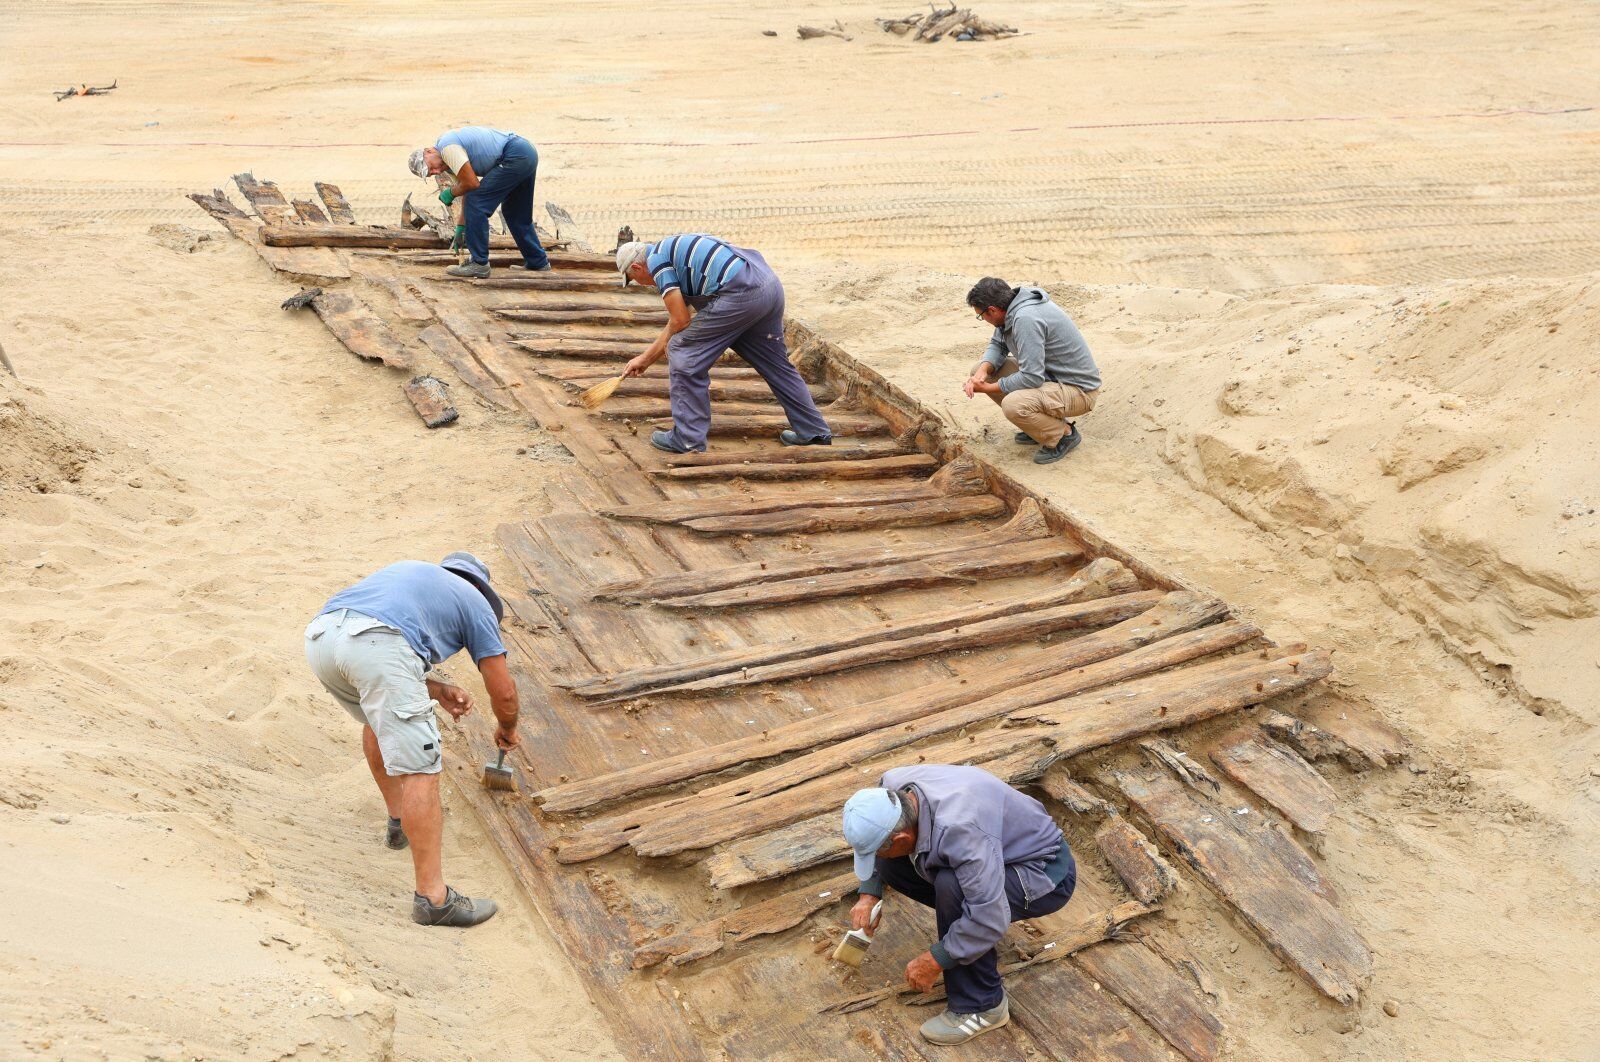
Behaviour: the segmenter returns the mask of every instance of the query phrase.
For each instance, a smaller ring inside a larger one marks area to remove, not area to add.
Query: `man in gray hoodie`
[[[887,886],[934,911],[940,939],[906,966],[906,979],[913,988],[926,992],[943,971],[949,1009],[922,1025],[921,1034],[932,1043],[953,1046],[1008,1023],[1009,1010],[998,967],[996,945],[1012,921],[1048,915],[1067,905],[1076,884],[1075,862],[1059,827],[1039,803],[977,766],[917,765],[888,770],[880,779],[880,787],[860,790],[844,805],[844,837],[854,850],[860,897],[851,912],[853,928],[871,930],[873,910]]]
[[[1040,445],[1033,461],[1042,465],[1059,460],[1078,445],[1081,437],[1071,419],[1092,411],[1102,384],[1100,375],[1081,333],[1068,315],[1041,289],[1030,287],[1013,288],[1000,278],[984,277],[968,292],[967,301],[979,318],[995,329],[987,349],[963,387],[968,398],[983,392],[999,404],[1008,420],[1019,428],[1017,443]]]

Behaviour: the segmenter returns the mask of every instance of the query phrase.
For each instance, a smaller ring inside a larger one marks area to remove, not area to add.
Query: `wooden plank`
[[[645,350],[651,341],[648,337],[632,340],[618,339],[596,340],[571,337],[552,337],[530,338],[513,337],[510,341],[512,346],[535,355],[577,358],[595,361],[618,362],[630,360]]]
[[[443,324],[434,324],[419,332],[419,338],[433,351],[446,360],[464,381],[493,406],[507,410],[517,408],[516,403],[508,395],[508,389],[492,377],[469,351],[454,336]]]
[[[363,280],[383,288],[393,299],[395,311],[402,320],[415,323],[431,322],[434,314],[421,299],[413,284],[383,264],[367,261],[354,267],[354,273]]]
[[[566,292],[619,292],[638,291],[637,299],[656,301],[652,290],[624,288],[618,279],[535,274],[527,275],[492,276],[486,279],[467,278],[444,275],[425,278],[433,282],[450,285],[466,285],[491,290],[512,290]]]
[[[859,461],[837,461],[806,464],[773,462],[672,468],[652,471],[652,475],[671,482],[710,481],[736,479],[761,481],[823,478],[838,479],[880,479],[915,475],[936,470],[940,464],[936,457],[921,453]],[[718,386],[713,383],[711,398],[744,396],[749,392],[728,390],[724,384],[720,396]],[[646,384],[644,380],[629,380],[623,384]]]
[[[1354,749],[1341,739],[1308,722],[1278,711],[1270,711],[1262,718],[1261,725],[1264,730],[1311,762],[1320,762],[1327,759],[1337,759],[1352,771],[1361,772],[1374,766],[1372,760],[1361,751]]]
[[[499,307],[491,310],[497,317],[517,322],[556,325],[591,324],[632,325],[658,329],[667,323],[669,317],[665,311],[592,307],[579,310],[566,310]]]
[[[755,463],[808,463],[874,459],[919,452],[904,443],[861,442],[844,445],[805,447],[790,447],[743,451],[723,450],[672,455],[666,455],[663,459],[670,468]]]
[[[828,653],[761,666],[650,690],[651,695],[692,692],[699,693],[814,676],[939,653],[962,651],[1045,637],[1062,631],[1110,625],[1141,614],[1161,599],[1162,591],[1139,591],[1087,602],[1047,607],[910,637],[876,642]]]
[[[1324,830],[1334,810],[1337,798],[1331,786],[1304,760],[1257,729],[1251,729],[1210,750],[1210,757],[1224,773],[1278,811],[1295,826],[1308,833],[1317,834]]]
[[[618,367],[599,363],[591,359],[568,359],[561,355],[531,356],[524,363],[530,371],[541,377],[565,383],[570,382],[580,384],[585,387],[615,377]],[[713,384],[735,382],[752,387],[760,382],[759,374],[752,368],[720,363],[713,368],[711,378]],[[647,369],[643,377],[629,379],[628,383],[647,383],[665,385],[669,380],[664,362],[658,362]],[[662,457],[675,456],[663,453]]]
[[[1036,504],[1026,503],[1003,527],[966,538],[909,546],[873,546],[844,549],[819,550],[788,561],[760,560],[713,569],[678,573],[640,581],[603,586],[596,592],[596,599],[640,601],[699,595],[754,583],[777,582],[926,559],[970,551],[980,552],[1047,537],[1051,535]]]
[[[1081,560],[1082,552],[1060,539],[1048,539],[1013,543],[989,553],[948,553],[924,560],[778,582],[761,583],[713,593],[673,598],[655,602],[663,608],[702,610],[745,607],[765,607],[846,596],[858,596],[899,589],[928,588],[957,584],[975,585],[996,579],[1043,573]]]
[[[999,971],[1003,977],[1012,978],[1035,966],[1058,961],[1094,945],[1122,934],[1129,924],[1155,910],[1130,900],[1109,909],[1083,916],[1047,940],[1039,941],[1026,958],[1000,965]],[[917,995],[916,1003],[934,1003],[945,997],[941,987],[927,994],[917,994],[902,982],[861,993],[827,1004],[819,1012],[845,1014],[861,1011],[894,997]]]
[[[1341,697],[1322,697],[1298,708],[1296,714],[1306,721],[1338,739],[1373,766],[1382,767],[1399,763],[1406,755],[1408,743],[1400,733],[1386,722],[1369,706],[1351,702]]]
[[[1235,815],[1164,773],[1147,769],[1139,773],[1113,772],[1114,783],[1185,863],[1198,873],[1216,894],[1236,910],[1272,952],[1326,996],[1346,1005],[1355,1003],[1371,974],[1371,955],[1361,937],[1329,902],[1286,872],[1278,858],[1234,821]]]
[[[1134,898],[1148,904],[1158,903],[1178,882],[1177,874],[1139,830],[1120,815],[1111,815],[1095,834],[1096,845],[1120,880]]]
[[[409,370],[413,367],[413,358],[410,352],[381,319],[355,297],[343,291],[323,291],[310,298],[309,303],[331,333],[353,353],[362,358],[377,361],[394,368]]]
[[[657,421],[663,426],[670,423],[670,405],[665,399],[644,397],[626,397],[609,400],[602,406],[592,411],[594,415],[610,420],[626,420],[632,422]],[[712,410],[713,420],[721,418],[743,421],[751,419],[768,419],[787,426],[788,420],[777,403],[765,395],[754,401],[724,401],[716,404]],[[723,433],[712,431],[710,435],[715,436]],[[615,366],[620,372],[621,366]]]
[[[968,457],[946,465],[926,481],[910,484],[872,485],[860,492],[845,494],[828,491],[781,489],[746,495],[719,495],[663,501],[651,505],[600,507],[600,514],[618,519],[657,523],[683,523],[694,519],[754,514],[808,507],[812,508],[893,503],[921,499],[987,493],[987,486],[975,463]]]
[[[740,402],[771,406],[778,405],[777,398],[763,381],[745,376],[735,378],[731,369],[720,372],[708,385],[708,396],[714,402]],[[670,380],[664,375],[650,374],[645,376],[624,379],[615,393],[617,397],[625,399],[638,397],[667,398],[670,394]],[[703,469],[651,470],[653,474],[671,481],[701,479],[737,478],[738,473],[721,473],[718,465]],[[562,376],[559,382],[569,390],[580,391],[615,376],[612,366],[604,366],[599,373],[569,373]],[[766,467],[801,470],[796,474],[765,477],[779,479],[802,478],[810,466],[792,466],[779,464]],[[929,471],[938,466],[937,460],[926,455],[918,455],[921,459],[921,471]],[[706,472],[711,474],[697,477],[692,475],[672,476],[672,472]],[[555,374],[546,374],[542,366],[534,369],[539,375],[557,379]],[[864,474],[854,477],[834,477],[839,478],[872,478]],[[827,388],[818,389],[825,395],[830,393]],[[753,376],[755,370],[744,370]],[[814,475],[823,476],[827,472],[819,472]]]
[[[294,199],[291,204],[299,221],[309,224],[326,224],[329,220],[320,207],[313,201],[306,199]]]
[[[1072,604],[1127,592],[1137,584],[1129,572],[1114,561],[1093,563],[1060,584],[1035,594],[965,606],[901,620],[882,621],[822,637],[796,637],[785,643],[751,646],[658,667],[635,668],[615,675],[599,676],[571,684],[572,690],[588,697],[611,697],[754,668],[912,636],[937,632],[1053,606]],[[1138,601],[1154,603],[1161,595],[1153,592]],[[1092,608],[1085,613],[1086,617],[1100,614]]]
[[[327,214],[332,221],[340,224],[353,225],[357,223],[353,209],[337,185],[319,181],[314,183],[315,189],[327,208]]]
[[[426,427],[432,429],[457,421],[459,414],[451,403],[444,384],[432,375],[418,375],[403,385],[403,391]]]
[[[1094,795],[1071,778],[1063,767],[1057,766],[1045,774],[1040,782],[1040,788],[1074,815],[1089,820],[1105,819],[1117,813],[1109,803]]]
[[[689,521],[682,526],[706,535],[731,535],[816,534],[828,532],[925,526],[975,519],[996,517],[1006,514],[1007,506],[992,494],[867,506],[802,510]]]
[[[1256,636],[1256,628],[1240,620],[1218,625],[1192,637],[1188,636],[1224,611],[1217,601],[1175,591],[1142,616],[1068,642],[1019,656],[990,669],[983,684],[958,676],[811,719],[803,719],[764,732],[619,771],[543,789],[532,796],[549,810],[567,811],[588,808],[743,763],[894,727],[943,711],[989,699],[998,713],[1046,702],[1091,687],[1072,684],[1120,680],[1103,670],[1077,676],[1069,682],[1051,683],[1057,676],[1107,660],[1123,660],[1123,678],[1150,659],[1132,656],[1143,647],[1171,638],[1195,653],[1216,651]],[[1177,651],[1154,656],[1156,662],[1171,660]]]
[[[259,237],[260,225],[229,201],[225,193],[218,188],[210,195],[197,193],[187,196],[235,236],[248,244],[274,269],[298,278],[323,279],[345,279],[352,274],[336,252],[327,249],[304,248],[269,248],[261,244]]]
[[[727,889],[784,876],[817,865],[847,856],[851,850],[843,838],[838,812],[829,811],[780,829],[725,844],[704,862],[714,888]],[[1038,778],[1041,773],[1039,757],[1034,751],[1026,751],[983,763],[984,769],[1009,784],[1018,785]]]
[[[1006,986],[1011,1019],[1025,1030],[1046,1057],[1063,1062],[1080,1062],[1085,1059],[1114,1060],[1121,1062],[1164,1062],[1169,1056],[1165,1043],[1140,1020],[1127,1014],[1117,997],[1103,990],[1073,964],[1057,962],[1040,968]]]
[[[316,224],[268,219],[263,215],[266,224],[261,235],[266,246],[291,247],[360,248],[435,248],[448,246],[447,242],[432,231],[398,227],[337,225],[328,223]]]
[[[1222,1023],[1212,1014],[1201,992],[1146,944],[1136,939],[1104,942],[1078,952],[1071,962],[1118,998],[1170,1044],[1173,1049],[1191,1062],[1214,1062],[1222,1049]]]
[[[718,415],[714,411],[707,434],[712,438],[744,437],[755,435],[775,435],[791,426],[786,416],[779,414],[745,415],[738,416]],[[821,411],[835,438],[889,435],[889,424],[875,414],[836,410],[826,406]],[[663,429],[671,428],[671,419],[661,419],[657,426]]]
[[[289,226],[297,223],[297,216],[292,206],[274,183],[269,181],[261,182],[256,180],[251,173],[234,174],[234,179],[242,194],[262,220],[265,226]],[[271,247],[263,235],[261,242]]]
[[[683,966],[721,951],[727,943],[741,943],[757,937],[783,932],[798,925],[815,912],[854,897],[859,881],[852,871],[812,885],[805,886],[642,945],[635,949],[631,962],[632,969],[643,969],[666,961],[675,966]]]

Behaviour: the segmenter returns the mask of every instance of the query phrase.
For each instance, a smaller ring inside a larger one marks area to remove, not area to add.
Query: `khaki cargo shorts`
[[[1047,382],[1038,388],[1012,391],[1002,397],[1000,403],[1003,413],[1011,423],[1045,447],[1054,447],[1067,431],[1067,421],[1085,414],[1094,408],[1100,390],[1085,391],[1070,384]],[[1019,368],[1014,360],[1008,358],[999,373],[1001,377],[1017,372]]]
[[[312,670],[330,694],[358,721],[373,729],[388,775],[437,774],[442,768],[441,740],[433,702],[426,689],[424,663],[397,629],[351,610],[338,610],[315,618],[305,631],[305,652]]]

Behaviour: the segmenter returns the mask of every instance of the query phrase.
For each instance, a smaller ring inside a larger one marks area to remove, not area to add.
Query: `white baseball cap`
[[[858,879],[865,882],[875,874],[876,855],[894,832],[899,823],[901,815],[901,797],[885,788],[875,787],[859,790],[849,799],[843,808],[843,831],[845,839],[854,851],[854,866]]]

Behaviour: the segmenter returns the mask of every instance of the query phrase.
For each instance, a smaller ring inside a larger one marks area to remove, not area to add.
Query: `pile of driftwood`
[[[932,43],[946,38],[964,41],[991,40],[1018,34],[1019,29],[976,16],[971,10],[952,6],[946,9],[934,9],[927,13],[920,13],[896,19],[880,19],[876,20],[885,31],[902,36],[912,34],[915,40]]]

